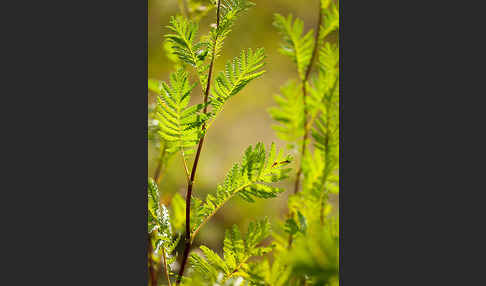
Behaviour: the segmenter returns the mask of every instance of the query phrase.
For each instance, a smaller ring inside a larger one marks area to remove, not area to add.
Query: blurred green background
[[[263,77],[252,82],[239,94],[232,98],[207,133],[197,172],[194,194],[202,199],[210,192],[214,192],[218,183],[222,182],[227,172],[235,162],[239,162],[245,148],[260,141],[268,147],[273,141],[281,148],[285,148],[287,144],[277,138],[271,126],[275,124],[266,110],[274,104],[273,95],[279,93],[280,87],[289,79],[298,77],[295,65],[288,58],[278,53],[280,38],[272,24],[274,12],[286,16],[290,13],[304,20],[306,31],[315,27],[318,14],[318,0],[252,0],[257,5],[238,19],[222,50],[222,56],[218,58],[215,64],[215,72],[220,72],[227,61],[239,55],[241,49],[264,47],[266,52],[266,73]],[[237,198],[226,204],[202,230],[197,239],[213,249],[220,248],[224,237],[224,229],[236,223],[245,228],[250,220],[268,216],[275,227],[278,219],[285,219],[287,194],[291,191],[291,187],[295,174],[283,185],[287,191],[275,199],[261,200],[251,204]],[[160,80],[168,81],[169,74],[175,70],[165,54],[163,35],[168,34],[169,17],[180,13],[178,0],[148,0],[148,77]],[[163,203],[168,204],[173,194],[177,192],[185,197],[186,183],[180,155],[175,155],[170,161],[161,178],[159,186]],[[215,9],[201,20],[199,36],[206,34],[210,24],[215,22]],[[154,147],[149,144],[148,156],[149,160],[149,174],[152,178],[156,167]],[[194,89],[192,96],[195,102],[202,102],[201,90],[199,86]],[[153,102],[155,95],[149,94],[149,102]],[[295,158],[299,156],[295,150],[291,150]],[[192,155],[188,164],[192,166]]]

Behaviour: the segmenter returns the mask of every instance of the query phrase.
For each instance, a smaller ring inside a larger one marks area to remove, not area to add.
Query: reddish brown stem
[[[197,167],[205,137],[205,132],[201,138],[199,142],[191,173],[190,179],[188,183],[186,198],[186,231],[185,238],[186,242],[181,263],[181,267],[179,271],[177,280],[175,285],[179,285],[182,279],[190,250],[191,246],[191,240],[190,217],[190,211],[192,191],[194,183]],[[204,102],[205,106],[203,111],[206,115],[207,111],[207,104],[210,91],[213,68],[214,64],[216,43],[214,46],[208,74],[208,79],[204,97]],[[220,0],[218,0],[217,13],[217,17],[216,30],[219,26],[220,18]],[[205,129],[206,125],[204,124],[202,128]],[[215,40],[217,40],[217,36]]]
[[[156,286],[157,284],[156,280],[157,281],[155,273],[155,270],[153,266],[152,255],[153,249],[150,237],[150,235],[149,234],[148,241],[148,253],[149,267],[149,271],[151,282],[151,286]]]
[[[313,52],[309,65],[306,70],[305,76],[302,82],[302,91],[303,97],[302,97],[304,108],[304,132],[301,153],[301,158],[299,167],[296,176],[294,187],[294,194],[298,193],[299,189],[300,179],[302,171],[302,162],[306,154],[306,148],[309,135],[309,129],[305,127],[307,127],[308,112],[307,108],[306,99],[307,94],[306,91],[306,84],[310,75],[313,63],[317,54],[319,39],[319,34],[320,28],[322,24],[322,11],[321,2],[319,1],[319,12],[316,30],[315,32]],[[290,250],[293,240],[293,236],[290,234],[288,242],[288,247]],[[293,217],[292,212],[289,217]]]
[[[307,111],[306,98],[307,93],[306,90],[306,84],[310,75],[313,63],[317,54],[319,38],[319,34],[320,28],[322,24],[322,10],[320,0],[319,2],[319,13],[317,25],[315,33],[315,38],[312,56],[308,67],[307,67],[304,79],[302,81],[302,90],[303,98],[302,96],[304,107],[304,127],[308,126],[307,125],[308,109]],[[297,193],[299,189],[300,178],[302,171],[302,159],[304,158],[306,151],[306,147],[309,134],[309,129],[305,128],[304,131],[303,141],[301,153],[301,162],[298,169],[297,174],[296,181],[294,187],[294,193]]]

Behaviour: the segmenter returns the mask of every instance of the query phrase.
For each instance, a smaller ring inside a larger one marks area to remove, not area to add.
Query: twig
[[[205,137],[205,133],[204,132],[199,142],[196,154],[191,172],[190,180],[188,184],[186,196],[186,233],[185,237],[186,243],[182,259],[181,266],[176,283],[176,286],[180,284],[186,266],[191,244],[190,216],[190,211],[192,190],[194,183],[197,167]],[[209,69],[207,85],[205,92],[204,101],[205,106],[203,112],[207,115],[207,104],[210,91],[212,73],[214,64],[215,56],[215,49],[216,45],[213,45],[213,52]],[[219,26],[220,18],[220,0],[218,0],[217,13],[217,17],[216,30]],[[202,127],[203,131],[206,128],[205,123]],[[217,37],[216,35],[215,41],[217,41]]]
[[[305,131],[304,131],[302,147],[301,154],[301,158],[299,168],[297,172],[294,187],[294,194],[298,193],[299,187],[300,179],[302,171],[302,162],[305,156],[308,137],[309,135],[309,130],[307,127],[307,121],[308,113],[306,101],[306,86],[312,67],[314,61],[317,53],[319,40],[319,33],[322,22],[322,11],[321,2],[319,1],[319,14],[314,39],[314,44],[312,56],[308,67],[307,68],[304,79],[302,81],[302,90],[303,96],[302,98],[304,106],[304,125]],[[288,248],[290,248],[292,244],[293,238],[291,234],[288,241]],[[289,217],[293,217],[292,212]]]
[[[153,249],[150,236],[149,234],[148,239],[148,251],[149,267],[149,271],[151,282],[151,286],[155,286],[157,285],[157,281],[155,273],[155,268],[154,270],[152,256]]]
[[[304,79],[302,81],[302,88],[303,98],[302,96],[304,107],[304,127],[308,127],[307,126],[307,121],[308,113],[306,101],[307,94],[306,90],[306,86],[317,52],[317,48],[319,40],[319,33],[322,22],[322,8],[319,0],[319,13],[317,25],[315,35],[315,39],[312,56],[308,67],[307,68]],[[297,193],[299,188],[300,178],[302,171],[302,160],[304,157],[306,152],[306,148],[309,132],[310,131],[306,128],[305,129],[303,140],[301,155],[301,162],[299,168],[297,172],[296,181],[294,187],[294,193]]]
[[[168,269],[166,260],[166,256],[164,248],[162,247],[163,264],[164,268],[168,283],[169,286],[171,286],[171,285]]]
[[[249,183],[242,186],[237,189],[218,206],[215,209],[209,216],[207,216],[195,230],[192,234],[191,240],[191,244],[192,243],[197,234],[202,227],[203,226],[208,222],[211,217],[213,217],[216,213],[223,205],[237,194],[238,194],[238,192],[251,185],[253,183]]]

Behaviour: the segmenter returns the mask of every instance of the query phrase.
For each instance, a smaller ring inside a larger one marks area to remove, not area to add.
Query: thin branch
[[[151,241],[150,235],[149,233],[148,240],[148,251],[149,267],[149,271],[151,282],[151,286],[155,286],[157,285],[157,281],[154,267],[153,263],[152,256],[153,249]]]
[[[162,248],[163,264],[165,273],[167,278],[168,284],[170,286],[171,286],[171,285],[168,269],[167,264],[165,250],[163,246]]]
[[[307,125],[307,121],[308,113],[306,101],[307,94],[306,90],[306,86],[315,58],[317,54],[319,39],[319,34],[320,28],[322,24],[322,8],[319,0],[319,13],[317,25],[314,40],[314,44],[312,56],[309,64],[306,71],[304,79],[302,81],[302,90],[303,98],[302,96],[304,107],[304,127],[308,126]],[[297,172],[296,179],[294,187],[294,193],[297,193],[299,188],[300,178],[302,171],[302,159],[304,158],[306,151],[306,147],[309,134],[309,129],[305,128],[303,139],[301,154],[301,162],[299,168]]]
[[[210,218],[214,216],[219,209],[228,201],[232,198],[239,192],[245,188],[255,183],[253,182],[250,183],[245,185],[237,189],[233,192],[233,194],[228,197],[218,206],[215,209],[209,216],[207,216],[195,230],[192,234],[191,237],[191,244],[199,231],[207,222]]]
[[[205,133],[204,132],[199,142],[196,154],[191,172],[190,180],[188,184],[186,196],[186,235],[185,237],[186,243],[182,259],[181,266],[176,283],[176,286],[180,284],[186,266],[191,244],[190,216],[190,210],[191,202],[192,190],[194,183],[197,167],[205,137]],[[207,85],[205,92],[204,101],[205,106],[203,112],[207,115],[207,104],[210,91],[212,73],[214,65],[215,55],[215,51],[216,43],[213,47],[213,51],[209,69]],[[220,18],[220,0],[218,0],[216,30],[219,26]],[[205,123],[202,127],[203,131],[206,128]],[[217,35],[214,40],[217,41]]]
[[[247,257],[241,261],[239,265],[237,266],[236,267],[229,276],[223,279],[222,283],[224,283],[228,280],[233,277],[235,273],[237,273],[240,269],[246,262],[250,257]]]
[[[303,96],[302,98],[304,106],[304,128],[305,128],[302,145],[300,165],[296,175],[296,178],[294,186],[294,195],[299,191],[299,187],[300,179],[302,171],[302,162],[306,154],[306,148],[309,135],[309,129],[307,129],[307,121],[308,113],[306,101],[307,94],[306,93],[306,86],[312,67],[314,61],[317,54],[318,47],[319,41],[319,36],[320,28],[322,24],[322,12],[321,1],[319,0],[319,14],[314,39],[314,44],[312,56],[309,64],[306,71],[304,79],[302,81],[302,92]],[[290,249],[294,237],[290,234],[288,242],[288,248]],[[289,217],[293,217],[293,213],[291,213]]]
[[[257,180],[248,183],[235,189],[232,194],[225,199],[219,204],[215,208],[213,212],[204,219],[194,231],[191,235],[191,243],[193,242],[200,229],[208,222],[210,218],[211,218],[216,214],[219,209],[223,207],[226,202],[227,202],[241,191],[250,186],[254,184],[260,183],[264,183],[262,182]],[[277,168],[278,166],[274,164],[271,168]]]

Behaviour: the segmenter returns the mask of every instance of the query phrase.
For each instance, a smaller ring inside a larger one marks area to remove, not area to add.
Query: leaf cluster
[[[216,78],[213,92],[211,98],[211,104],[213,107],[216,114],[221,111],[225,102],[231,97],[235,95],[243,89],[248,83],[257,78],[262,76],[266,71],[260,69],[264,66],[263,61],[265,57],[263,48],[259,48],[254,53],[252,49],[242,50],[239,57],[234,58],[233,61],[228,61],[225,66],[225,71],[218,74]]]
[[[274,25],[282,37],[281,47],[279,51],[284,55],[289,56],[297,65],[298,72],[301,79],[304,79],[307,68],[309,66],[312,55],[314,44],[313,31],[309,30],[307,33],[303,34],[304,25],[303,21],[297,18],[294,21],[292,14],[289,14],[286,18],[279,14],[274,14]]]
[[[255,147],[249,146],[245,151],[241,162],[233,165],[222,184],[218,185],[215,194],[208,194],[204,202],[195,200],[195,213],[191,216],[194,218],[193,231],[193,235],[197,234],[200,228],[228,201],[236,195],[249,202],[254,202],[256,198],[273,198],[285,190],[271,184],[286,179],[291,169],[287,167],[291,162],[291,156],[283,154],[282,150],[277,152],[275,144],[271,145],[268,155],[262,143],[257,143]]]
[[[301,159],[303,178],[301,191],[289,197],[288,206],[291,214],[271,233],[268,219],[250,223],[246,234],[242,234],[236,225],[225,231],[222,256],[204,245],[189,257],[190,267],[182,280],[182,285],[248,285],[269,286],[326,285],[337,286],[339,282],[339,232],[337,221],[328,216],[331,210],[327,195],[339,193],[339,43],[333,37],[339,26],[338,7],[329,0],[320,0],[323,23],[316,38],[311,30],[305,32],[303,21],[288,14],[287,18],[276,13],[273,24],[282,37],[280,52],[288,57],[296,64],[297,78],[291,79],[281,88],[281,94],[274,97],[277,105],[268,111],[277,124],[273,126],[279,138],[290,143],[300,143],[304,134],[308,134],[311,141]],[[176,64],[176,71],[170,75],[169,82],[149,80],[148,89],[157,94],[156,105],[149,108],[149,139],[160,144],[162,150],[170,154],[181,152],[183,156],[191,152],[229,100],[255,79],[262,76],[265,56],[263,49],[245,49],[211,78],[215,59],[221,54],[224,41],[231,31],[238,17],[255,4],[246,0],[225,0],[217,1],[189,0],[187,8],[191,19],[182,16],[172,17],[168,28],[170,32],[166,37],[166,47]],[[248,202],[275,197],[285,191],[276,184],[289,177],[292,158],[272,144],[267,152],[263,143],[246,148],[240,161],[234,164],[221,184],[203,200],[191,196],[190,234],[185,234],[189,246],[203,226],[232,198],[238,197]],[[180,194],[173,195],[169,208],[160,203],[160,196],[156,183],[149,179],[148,188],[148,230],[154,250],[152,259],[167,268],[169,281],[176,259],[173,255],[186,226],[186,202]],[[217,8],[217,24],[212,25],[208,34],[198,37],[199,21],[196,11],[197,7]],[[198,83],[205,97],[204,104],[191,104],[191,95]],[[196,83],[191,83],[189,69],[193,70]],[[264,242],[270,235],[274,238],[271,246]],[[318,58],[312,62],[315,45]],[[317,66],[313,74],[308,72],[313,64]],[[273,258],[264,257],[254,260],[270,252]],[[211,92],[205,87],[212,87]]]
[[[248,262],[249,259],[256,256],[261,256],[271,251],[273,247],[267,247],[258,245],[269,236],[270,230],[270,225],[267,219],[250,223],[246,235],[242,235],[237,226],[235,225],[230,229],[226,231],[223,249],[224,254],[222,258],[209,248],[202,246],[200,248],[204,255],[204,258],[194,252],[189,259],[195,272],[201,276],[208,283],[218,283],[223,284],[230,279],[238,277],[249,278],[248,272],[250,268]]]
[[[160,195],[156,184],[151,177],[148,181],[148,187],[147,191],[148,197],[148,232],[151,238],[150,241],[154,250],[151,257],[154,261],[159,263],[163,261],[164,265],[163,267],[167,268],[169,275],[172,274],[171,269],[171,264],[175,263],[176,257],[172,255],[180,239],[180,236],[174,235],[172,231],[168,209],[162,204],[160,204]]]
[[[170,86],[164,82],[161,83],[160,95],[157,99],[158,106],[157,113],[160,124],[160,129],[159,134],[165,141],[169,143],[168,152],[175,152],[179,150],[188,153],[193,151],[193,147],[197,144],[204,131],[201,128],[208,118],[208,116],[200,111],[204,108],[204,104],[189,105],[191,92],[195,85],[189,83],[188,74],[182,69],[170,75]]]

